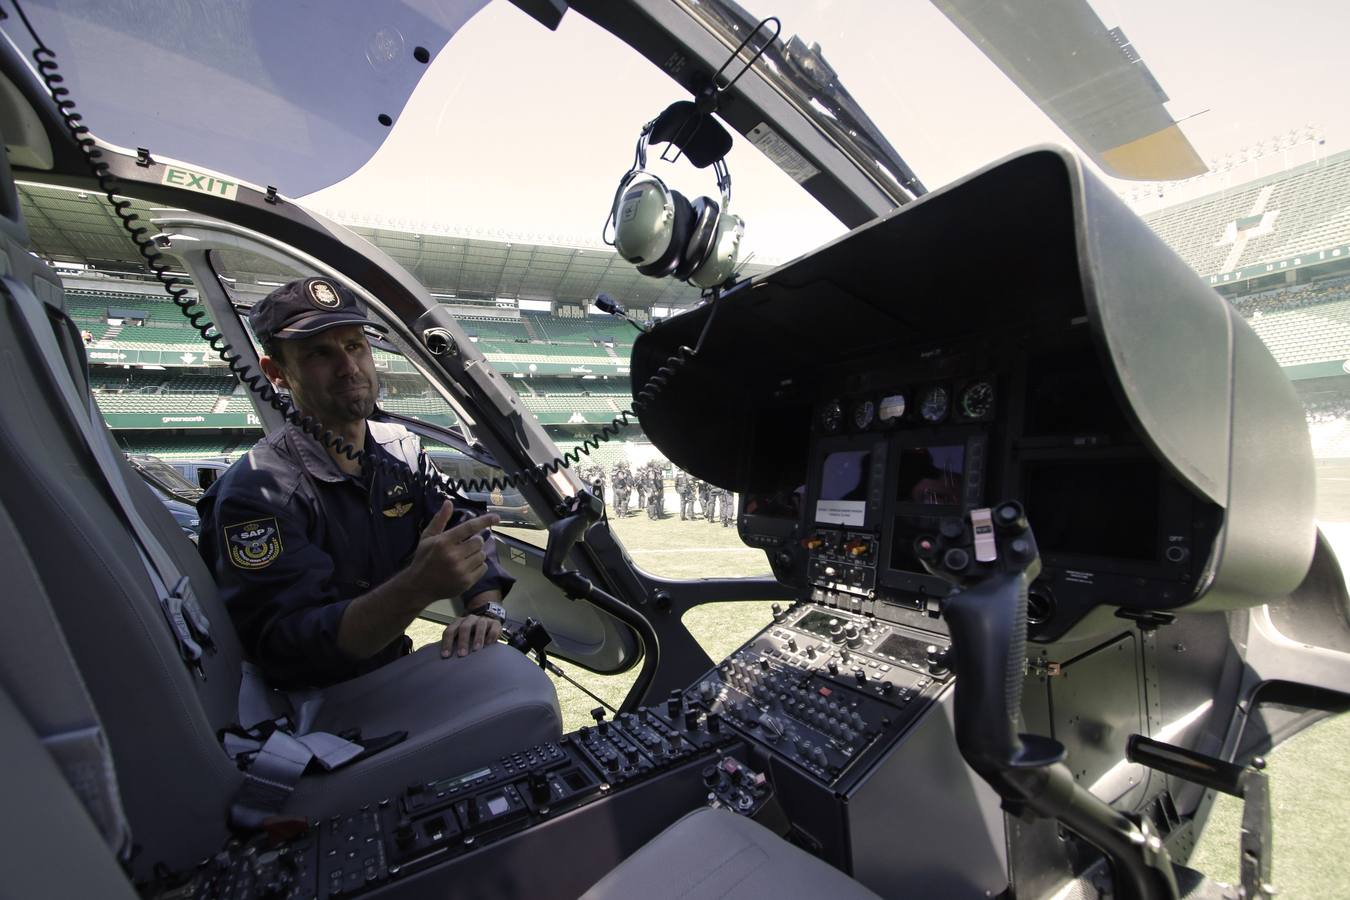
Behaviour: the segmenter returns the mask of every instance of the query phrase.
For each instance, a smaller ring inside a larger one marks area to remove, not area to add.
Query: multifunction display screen
[[[965,444],[901,448],[898,452],[896,502],[932,506],[960,507],[964,494]]]
[[[817,500],[815,519],[817,523],[861,526],[865,524],[867,500],[870,490],[871,450],[841,450],[827,454],[821,469],[820,488]]]

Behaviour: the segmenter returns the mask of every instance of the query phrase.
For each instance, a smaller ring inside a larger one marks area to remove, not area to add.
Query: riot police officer
[[[632,484],[632,477],[626,461],[621,460],[615,464],[612,474],[612,479],[615,502],[615,509],[617,516],[621,518],[627,516]]]
[[[682,470],[677,469],[674,481],[674,486],[680,501],[680,515],[682,522],[693,518],[693,501],[694,497],[691,477]]]

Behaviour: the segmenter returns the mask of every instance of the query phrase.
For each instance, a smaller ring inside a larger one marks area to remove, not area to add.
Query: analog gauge
[[[876,410],[874,402],[870,398],[859,402],[854,406],[853,413],[853,422],[856,429],[860,431],[867,430],[872,424],[875,418]]]
[[[950,399],[948,390],[941,386],[932,386],[923,395],[919,405],[919,414],[926,422],[935,423],[941,422],[948,414]]]
[[[994,389],[990,382],[981,380],[973,383],[966,387],[960,397],[960,411],[963,416],[970,419],[984,419],[992,412],[994,405]]]
[[[904,416],[906,409],[906,397],[902,392],[884,396],[880,401],[877,412],[879,421],[883,424],[893,424]]]
[[[821,426],[824,431],[831,434],[836,433],[840,430],[843,424],[844,413],[842,403],[838,400],[831,400],[825,404],[821,412],[820,421]]]

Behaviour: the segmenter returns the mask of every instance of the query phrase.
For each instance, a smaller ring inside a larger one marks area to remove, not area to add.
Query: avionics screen
[[[1134,560],[1153,560],[1157,555],[1159,520],[1159,469],[1150,459],[1079,461],[1033,461],[1025,464],[1023,482],[1024,505],[1041,553],[1046,554],[1060,553]]]
[[[865,525],[867,499],[870,489],[870,470],[871,450],[840,450],[827,454],[822,465],[815,515],[815,522],[858,526]]]
[[[818,611],[811,611],[797,622],[795,627],[802,630],[828,638],[830,636],[829,623],[836,619],[827,613]]]
[[[921,664],[926,662],[929,643],[897,633],[892,633],[876,648],[875,653],[900,661]]]
[[[965,456],[965,444],[902,448],[898,450],[896,501],[900,503],[937,506],[960,507],[963,495]]]

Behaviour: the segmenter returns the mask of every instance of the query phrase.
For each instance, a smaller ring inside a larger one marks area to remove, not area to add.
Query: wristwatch
[[[470,614],[495,619],[501,623],[505,624],[507,620],[505,610],[500,603],[490,602],[482,606],[468,611]]]

